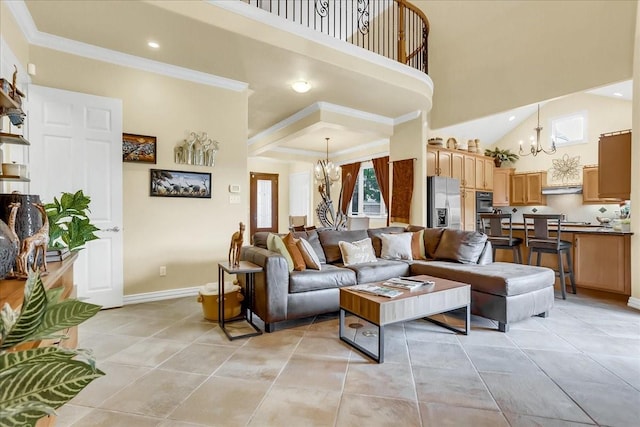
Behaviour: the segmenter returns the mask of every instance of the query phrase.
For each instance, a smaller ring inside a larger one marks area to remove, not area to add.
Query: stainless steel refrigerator
[[[441,227],[459,229],[461,228],[461,207],[460,186],[459,179],[443,177],[433,176],[427,178],[427,226],[431,228]]]

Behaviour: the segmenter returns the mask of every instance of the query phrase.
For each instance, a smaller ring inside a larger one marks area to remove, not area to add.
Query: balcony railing
[[[428,74],[428,44],[429,22],[423,12],[415,6],[405,0],[242,0],[249,4],[289,20],[369,50],[417,69]]]

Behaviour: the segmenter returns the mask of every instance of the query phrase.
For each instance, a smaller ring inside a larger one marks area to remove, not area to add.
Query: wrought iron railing
[[[422,11],[406,0],[242,0],[249,4],[284,18],[398,61],[428,74],[428,45],[429,21]]]

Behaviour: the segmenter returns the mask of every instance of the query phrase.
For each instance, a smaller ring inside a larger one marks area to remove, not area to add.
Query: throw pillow
[[[283,241],[287,249],[293,260],[294,270],[298,271],[302,271],[306,269],[306,264],[301,252],[298,248],[297,243],[301,239],[297,239],[290,233],[283,238]]]
[[[273,251],[281,254],[285,259],[288,265],[289,272],[293,271],[294,267],[293,260],[283,241],[283,239],[279,236],[274,234],[273,241],[272,243],[274,247]]]
[[[408,233],[386,234],[384,233],[380,235],[382,245],[381,250],[381,258],[393,260],[412,260],[412,233]]]
[[[371,238],[367,238],[350,243],[345,241],[339,241],[338,243],[343,262],[345,266],[363,263],[373,262],[377,261],[372,244]]]
[[[426,260],[426,255],[424,241],[424,230],[420,230],[412,233],[411,246],[413,260]]]
[[[425,251],[428,258],[435,258],[435,253],[440,241],[444,228],[426,228],[424,231],[424,239]]]
[[[485,246],[487,239],[487,235],[474,231],[469,231],[449,229],[445,229],[435,252],[434,257],[436,259],[455,261],[467,264],[472,264],[477,262]]]
[[[307,268],[317,270],[321,270],[321,263],[319,258],[312,246],[306,239],[302,238],[296,242],[298,248],[301,253]]]
[[[277,251],[275,243],[275,237],[278,237],[277,234],[271,233],[269,233],[266,240],[266,248],[271,251]]]

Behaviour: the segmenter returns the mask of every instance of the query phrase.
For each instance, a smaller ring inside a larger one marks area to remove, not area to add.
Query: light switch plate
[[[239,193],[240,191],[240,185],[236,184],[233,184],[229,185],[229,192],[232,193]]]
[[[241,197],[238,195],[230,195],[229,198],[229,203],[232,204],[240,204],[241,202]]]

